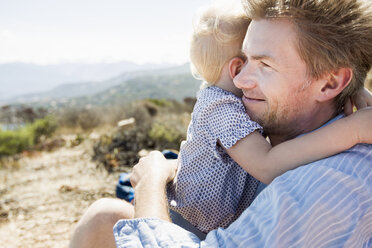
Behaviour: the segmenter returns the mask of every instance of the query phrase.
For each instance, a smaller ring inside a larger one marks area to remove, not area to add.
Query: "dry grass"
[[[105,170],[99,169],[91,160],[91,149],[92,141],[87,138],[82,144],[73,147],[67,146],[58,149],[52,152],[40,152],[25,156],[18,160],[18,168],[6,168],[0,169],[0,247],[6,247],[10,248],[21,247],[45,248],[50,247],[56,248],[67,247],[72,232],[77,222],[85,210],[91,203],[100,198],[113,196],[118,174],[108,174]],[[76,136],[64,136],[67,144]]]

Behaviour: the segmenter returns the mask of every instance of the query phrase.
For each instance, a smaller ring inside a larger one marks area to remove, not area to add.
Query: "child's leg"
[[[104,198],[93,203],[84,214],[78,223],[74,232],[73,233],[70,244],[70,248],[80,247],[81,248],[87,247],[91,248],[98,247],[115,248],[116,246],[113,234],[113,227],[118,220],[123,219],[130,219],[134,218],[134,207],[129,203],[119,199]]]

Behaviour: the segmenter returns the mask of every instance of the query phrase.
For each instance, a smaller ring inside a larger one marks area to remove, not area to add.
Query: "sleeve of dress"
[[[221,142],[224,148],[228,149],[232,147],[236,142],[245,137],[251,133],[257,130],[262,131],[262,127],[257,123],[251,120],[246,112],[244,107],[240,99],[236,97],[226,96],[228,97],[221,98],[213,104],[207,106],[202,112],[203,118],[208,120],[210,133],[211,131],[214,137]]]

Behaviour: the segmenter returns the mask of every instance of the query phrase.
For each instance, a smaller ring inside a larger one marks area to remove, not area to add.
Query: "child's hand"
[[[357,111],[352,115],[350,117],[354,123],[352,124],[355,124],[351,127],[355,127],[355,129],[357,136],[357,143],[367,143],[372,144],[372,125],[371,127],[372,119],[372,107],[367,107],[363,109],[360,109]]]
[[[357,109],[361,109],[367,107],[372,106],[372,93],[368,90],[365,88],[364,88],[360,90],[355,95],[346,101],[344,108],[345,115],[350,115],[353,113],[353,109],[354,105]]]
[[[372,106],[372,95],[370,91],[369,93],[369,90],[365,88],[364,88],[358,92],[352,99],[353,104],[354,104],[357,109],[361,109],[370,106]]]
[[[347,101],[344,107],[344,111],[346,115],[349,115],[353,113],[353,106],[355,106],[358,110],[367,107],[372,106],[372,94],[368,89],[364,88],[362,89],[350,99],[348,100]]]

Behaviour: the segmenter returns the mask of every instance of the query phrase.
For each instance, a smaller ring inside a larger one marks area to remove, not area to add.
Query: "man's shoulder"
[[[372,215],[372,166],[372,145],[360,144],[337,155],[308,164],[287,172],[277,178],[260,193],[247,211],[242,214],[241,222],[235,227],[240,229],[243,222],[245,226],[253,225],[269,219],[273,226],[270,233],[277,237],[283,237],[287,236],[293,238],[289,243],[297,242],[298,246],[307,246],[318,240],[328,241],[335,237],[344,237],[343,246],[349,241],[360,237],[360,230],[368,230],[367,239],[370,239]],[[311,242],[303,242],[301,235],[291,237],[291,233],[306,235],[310,238]],[[363,245],[345,245],[354,247]],[[328,242],[326,246],[333,246]]]
[[[349,149],[334,155],[308,164],[307,166],[322,166],[335,169],[336,170],[342,170],[346,169],[347,170],[351,167],[370,165],[372,164],[372,144],[358,144]],[[344,118],[344,114],[340,114],[335,117],[327,122],[322,127],[326,126],[340,119]]]
[[[309,165],[312,164],[323,164],[329,167],[337,166],[341,164],[350,165],[354,164],[357,160],[359,164],[360,163],[372,163],[372,145],[370,144],[358,144],[353,147],[340,153],[334,155],[320,160],[309,163]]]
[[[353,147],[347,150],[332,156],[316,161],[315,161],[291,171],[295,176],[306,174],[310,177],[317,177],[329,172],[345,176],[349,176],[362,179],[368,177],[372,177],[372,174],[370,173],[372,164],[372,144],[358,144]]]
[[[273,195],[278,194],[287,199],[288,197],[305,205],[309,208],[321,198],[321,204],[329,205],[329,199],[334,199],[336,202],[342,200],[344,196],[350,194],[354,197],[359,197],[363,201],[372,197],[372,145],[366,144],[358,144],[352,148],[336,155],[301,166],[293,170],[287,172],[276,178],[259,196],[263,193],[269,198],[273,198]]]

